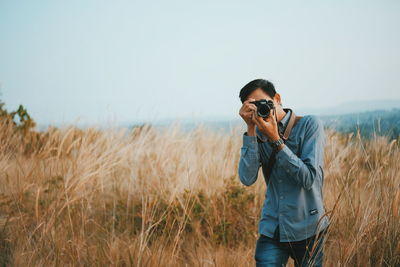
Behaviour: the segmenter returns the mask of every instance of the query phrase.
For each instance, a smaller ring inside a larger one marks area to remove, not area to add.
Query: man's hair
[[[239,97],[242,103],[244,103],[250,94],[254,91],[259,88],[272,98],[275,96],[276,92],[274,85],[270,81],[263,79],[256,79],[248,83],[240,90]]]

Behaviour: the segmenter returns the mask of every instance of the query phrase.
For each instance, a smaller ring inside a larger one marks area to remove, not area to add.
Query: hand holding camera
[[[248,98],[243,104],[239,112],[239,114],[243,119],[246,123],[248,127],[248,135],[255,136],[255,126],[257,126],[261,132],[267,136],[270,141],[274,141],[280,138],[278,131],[274,102],[266,99],[256,100],[252,98]]]
[[[280,139],[277,122],[276,115],[276,110],[273,101],[265,99],[255,101],[251,101],[248,103],[256,105],[256,112],[253,109],[252,120],[262,133],[266,135],[270,141],[275,141]]]
[[[250,98],[245,101],[244,102],[239,112],[239,114],[243,119],[246,123],[249,129],[255,128],[255,123],[252,119],[253,113],[257,111],[257,106],[254,104],[249,102],[254,101],[256,100],[252,98]]]

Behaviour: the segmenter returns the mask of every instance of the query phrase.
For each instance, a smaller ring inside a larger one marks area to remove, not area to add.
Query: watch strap
[[[275,141],[269,142],[270,144],[273,148],[273,149],[277,149],[281,144],[284,144],[284,140],[281,138]]]

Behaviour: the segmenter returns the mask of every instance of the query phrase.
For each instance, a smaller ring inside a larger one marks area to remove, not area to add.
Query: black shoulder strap
[[[292,129],[298,121],[303,116],[296,116],[292,110],[291,115],[288,124],[285,130],[283,136],[280,132],[281,137],[284,141],[285,142],[288,138],[290,134]],[[264,176],[265,180],[267,184],[268,185],[270,174],[271,176],[272,169],[274,164],[276,160],[276,152],[277,151],[273,150],[268,161],[267,166],[266,172]],[[262,143],[263,141],[262,140],[258,138],[258,134],[257,136],[257,140],[260,140]]]

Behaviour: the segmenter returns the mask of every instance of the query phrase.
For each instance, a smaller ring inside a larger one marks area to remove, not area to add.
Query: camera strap
[[[290,116],[289,121],[285,129],[283,134],[278,131],[280,135],[284,142],[286,142],[289,137],[292,130],[292,129],[298,121],[298,120],[302,118],[302,116],[296,116],[296,114],[290,109],[283,109],[292,111]],[[270,174],[271,176],[272,169],[274,164],[276,160],[276,151],[272,149],[272,152],[268,161],[266,170],[264,173],[264,177],[267,184],[268,185]],[[262,139],[258,137],[258,133],[257,135],[257,139],[258,143],[266,143]]]

